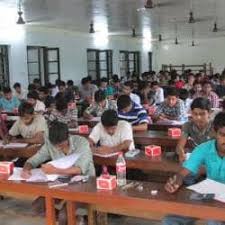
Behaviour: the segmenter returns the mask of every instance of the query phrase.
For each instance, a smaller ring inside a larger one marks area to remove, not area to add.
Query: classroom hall
[[[225,225],[225,65],[224,60],[225,44],[225,0],[45,0],[0,0],[0,196],[0,225],[114,225],[118,224],[131,225]]]

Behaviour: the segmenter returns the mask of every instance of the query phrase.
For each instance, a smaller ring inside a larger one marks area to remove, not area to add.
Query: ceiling
[[[134,26],[138,35],[149,35],[155,38],[160,32],[164,39],[174,39],[175,35],[175,28],[177,23],[177,35],[179,39],[191,39],[193,32],[195,38],[208,38],[216,36],[225,36],[225,0],[153,0],[156,6],[152,9],[144,9],[145,0],[22,0],[22,8],[24,12],[25,19],[28,25],[50,27],[76,31],[88,33],[90,21],[94,22],[95,31],[100,32],[107,32],[111,35],[130,35],[132,27]],[[8,9],[12,10],[14,16],[17,16],[16,12],[18,5],[18,0],[0,0],[0,9],[4,10]],[[189,13],[191,5],[193,10],[196,23],[190,25],[188,22]],[[213,34],[212,29],[217,14],[219,32]]]

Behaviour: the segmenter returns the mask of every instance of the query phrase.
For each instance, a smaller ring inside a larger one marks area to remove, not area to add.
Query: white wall
[[[164,42],[158,43],[153,46],[154,58],[154,70],[160,70],[162,64],[172,64],[179,65],[184,64],[188,65],[209,63],[211,62],[215,72],[220,72],[224,69],[225,65],[225,37],[221,38],[202,39],[196,41],[196,46],[192,47],[190,41],[183,41],[178,45],[174,45],[173,41],[169,42]]]
[[[11,85],[15,82],[20,82],[26,87],[28,83],[27,64],[26,45],[32,45],[54,47],[60,47],[61,73],[61,77],[63,80],[72,79],[77,83],[79,83],[82,77],[87,76],[87,61],[86,48],[104,49],[113,49],[113,72],[119,74],[120,69],[119,66],[119,50],[129,50],[133,51],[137,50],[142,52],[142,63],[141,70],[144,71],[148,70],[148,56],[147,52],[152,50],[150,44],[147,47],[143,46],[143,42],[141,39],[110,37],[109,38],[107,43],[104,38],[99,37],[97,44],[92,35],[70,32],[62,30],[37,28],[26,28],[17,26],[18,31],[13,28],[13,32],[4,32],[4,35],[0,35],[0,44],[6,44],[10,46],[9,56],[10,72],[10,81]]]

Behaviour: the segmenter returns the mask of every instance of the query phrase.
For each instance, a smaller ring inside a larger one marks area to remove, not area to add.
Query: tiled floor
[[[4,200],[0,200],[0,225],[44,225],[45,223],[44,218],[32,216],[31,207],[31,201],[29,200],[21,200],[10,198],[5,198]],[[124,217],[122,216],[118,217],[112,216],[114,217],[109,217],[109,225],[119,225],[117,224],[124,225],[160,225],[160,222],[146,220],[129,217]]]

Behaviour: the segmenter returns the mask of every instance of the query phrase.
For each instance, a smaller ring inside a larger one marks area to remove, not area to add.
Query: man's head
[[[104,112],[101,117],[101,122],[106,132],[110,135],[114,135],[115,132],[118,124],[118,116],[116,111],[114,110],[108,110]]]
[[[27,96],[27,101],[34,107],[36,104],[36,102],[39,98],[39,96],[37,92],[36,91],[32,91],[28,93]]]
[[[159,87],[159,83],[157,81],[153,81],[151,84],[153,90],[156,91]]]
[[[188,83],[192,85],[193,85],[193,84],[195,80],[195,78],[193,74],[189,74],[188,77]]]
[[[217,114],[214,120],[213,124],[216,135],[217,146],[220,152],[223,152],[221,153],[225,154],[225,112],[221,112]]]
[[[60,81],[60,83],[58,85],[59,92],[60,92],[64,93],[66,89],[66,85],[64,81]]]
[[[4,87],[3,90],[3,92],[5,99],[10,100],[12,99],[12,92],[10,87]]]
[[[82,78],[81,82],[82,86],[86,89],[89,89],[91,84],[91,82],[89,78],[87,77],[83,78]]]
[[[21,84],[17,82],[17,83],[14,84],[13,87],[17,93],[20,93],[21,91]]]
[[[202,88],[202,83],[200,82],[195,81],[193,85],[193,88],[195,92],[201,92]]]
[[[32,105],[30,103],[26,102],[22,102],[19,107],[18,109],[19,115],[24,124],[28,126],[29,125],[32,123],[35,115],[34,114],[34,109]]]
[[[67,86],[68,88],[72,88],[74,85],[74,84],[73,80],[68,80],[67,82]]]
[[[179,94],[179,98],[184,101],[189,97],[189,91],[186,89],[180,89]]]
[[[56,109],[60,112],[62,112],[66,111],[68,107],[68,103],[65,97],[58,97],[56,100],[55,105]]]
[[[169,107],[173,107],[177,104],[178,98],[179,93],[178,92],[176,88],[170,87],[169,89],[168,87],[167,93],[166,102]]]
[[[106,94],[103,92],[105,91],[99,90],[95,92],[94,97],[96,103],[101,106],[104,106],[106,102]]]
[[[208,93],[209,95],[212,90],[212,86],[211,82],[207,81],[206,80],[203,84],[203,85],[202,89],[204,93],[208,95]]]
[[[132,82],[133,81],[128,81],[124,83],[122,89],[123,94],[127,95],[131,95],[130,94],[133,90],[134,86]]]
[[[130,112],[132,108],[132,102],[129,96],[127,95],[122,95],[118,97],[117,103],[118,111],[120,111],[124,113]]]
[[[106,88],[108,84],[108,81],[106,77],[102,77],[104,78],[101,78],[100,83],[100,87],[102,88]]]
[[[44,87],[40,87],[38,91],[39,91],[39,96],[40,100],[44,101],[45,99],[49,94],[49,89],[47,87],[43,86]]]
[[[52,145],[59,150],[62,151],[68,146],[69,130],[67,125],[66,124],[55,120],[49,126],[49,140]]]
[[[191,105],[192,120],[199,128],[203,128],[209,123],[211,111],[211,106],[210,102],[207,98],[203,98],[202,97],[194,99]]]
[[[41,82],[39,78],[35,78],[33,81],[33,84],[37,87],[35,88],[39,88],[41,86]]]

